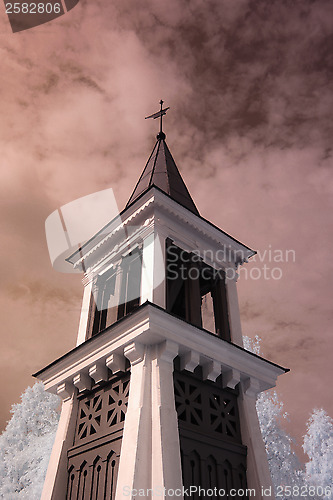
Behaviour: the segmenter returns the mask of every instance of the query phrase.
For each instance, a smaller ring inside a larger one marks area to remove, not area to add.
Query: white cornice
[[[229,247],[234,251],[241,250],[247,258],[250,258],[255,252],[233,238],[223,231],[185,208],[167,196],[163,194],[160,190],[152,189],[154,192],[154,201],[157,206],[165,210],[190,227],[200,233],[206,238],[208,238],[218,244]]]
[[[154,198],[152,197],[147,200],[123,220],[125,214],[117,217],[107,226],[102,230],[101,234],[108,233],[103,238],[99,239],[99,234],[95,235],[86,245],[84,245],[80,252],[76,252],[71,258],[73,263],[74,268],[82,268],[82,263],[91,260],[92,255],[97,253],[97,251],[106,248],[104,247],[110,248],[109,241],[116,238],[119,233],[123,230],[126,231],[129,226],[141,215],[147,212],[148,207],[154,202]],[[99,254],[99,258],[98,262],[102,261],[106,255],[100,256],[103,253],[100,251]],[[135,232],[138,233],[143,227],[138,227]],[[95,245],[93,240],[96,239],[97,243]],[[140,224],[141,222],[141,216],[140,218]]]
[[[203,330],[174,317],[157,307],[147,303],[139,308],[136,312],[128,316],[70,352],[35,375],[39,379],[43,381],[47,390],[51,392],[57,392],[57,388],[63,384],[73,384],[73,379],[78,380],[77,376],[81,373],[85,381],[93,365],[108,366],[107,361],[113,353],[118,358],[124,355],[124,349],[135,341],[143,345],[154,345],[167,341],[177,344],[179,356],[184,359],[183,366],[191,359],[197,359],[199,364],[204,367],[209,368],[207,378],[211,379],[213,372],[215,379],[219,373],[226,374],[226,385],[232,388],[235,384],[235,374],[239,373],[239,380],[244,381],[251,379],[251,383],[247,382],[247,387],[251,389],[257,385],[258,392],[275,386],[277,376],[285,372],[284,369],[260,357],[254,355]]]
[[[229,249],[234,257],[232,258],[233,264],[244,264],[255,252],[250,249],[210,223],[196,215],[176,202],[156,188],[152,188],[106,227],[103,231],[94,237],[78,252],[72,256],[72,261],[75,268],[79,270],[84,262],[86,270],[96,266],[106,258],[112,258],[120,246],[126,245],[129,239],[140,235],[140,232],[145,231],[145,219],[155,213],[157,217],[152,220],[157,227],[165,225],[164,217],[172,231],[173,225],[175,234],[186,242],[194,239],[204,241],[212,247]],[[106,235],[100,239],[100,235],[107,231]],[[122,231],[127,232],[126,236],[122,235]],[[197,249],[200,254],[200,244]]]

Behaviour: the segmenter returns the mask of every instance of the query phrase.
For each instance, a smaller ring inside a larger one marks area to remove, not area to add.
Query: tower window
[[[105,276],[99,278],[96,283],[97,289],[92,299],[95,303],[95,311],[92,330],[92,335],[93,335],[104,329],[117,320],[117,311],[116,282],[117,274],[114,269]]]
[[[230,334],[225,279],[225,275],[223,271],[217,271],[199,259],[197,255],[187,252],[178,247],[168,238],[166,252],[166,281],[167,311],[183,319],[196,326],[201,327],[214,332],[223,339],[230,341]]]
[[[140,303],[141,278],[142,262],[142,255],[140,250],[138,248],[122,259],[121,268],[121,273],[122,275],[121,280],[120,297],[118,309],[118,315],[117,319],[119,319],[126,315],[135,309]]]
[[[106,328],[132,311],[140,304],[142,258],[141,250],[137,248],[121,259],[120,265],[97,279],[95,286],[96,290],[92,298],[94,313],[91,334],[94,335]]]

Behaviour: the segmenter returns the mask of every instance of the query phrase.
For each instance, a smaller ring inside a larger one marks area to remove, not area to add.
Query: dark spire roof
[[[165,141],[166,135],[161,131],[157,136],[157,141],[143,171],[135,188],[126,206],[127,207],[137,199],[142,194],[154,186],[158,188],[167,194],[174,200],[188,209],[195,214],[200,215],[181,176],[169,149]]]

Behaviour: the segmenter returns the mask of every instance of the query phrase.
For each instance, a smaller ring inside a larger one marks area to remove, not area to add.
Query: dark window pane
[[[141,251],[135,250],[125,257],[124,257],[121,265],[122,269],[122,279],[120,297],[118,312],[118,319],[119,319],[129,313],[140,304],[141,279],[142,259]]]
[[[166,243],[166,307],[167,311],[187,321],[192,324],[216,333],[225,340],[230,340],[230,336],[227,301],[225,282],[225,276],[223,272],[214,269],[203,262],[195,255],[178,248],[169,238]]]

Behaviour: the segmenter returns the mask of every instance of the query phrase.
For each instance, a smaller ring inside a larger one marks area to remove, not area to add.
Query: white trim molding
[[[92,377],[92,367],[96,365],[110,368],[115,372],[122,369],[124,356],[129,358],[129,350],[134,342],[146,346],[156,345],[166,341],[177,344],[182,366],[192,372],[197,365],[203,366],[208,378],[215,379],[221,372],[231,387],[237,383],[238,377],[249,385],[246,391],[250,392],[254,390],[258,393],[275,386],[277,377],[288,370],[248,351],[235,344],[225,341],[216,335],[177,318],[158,307],[147,302],[130,315],[117,322],[60,358],[34,375],[42,381],[49,392],[57,393],[57,388],[62,384],[66,384],[66,391],[69,395],[72,385],[74,390],[73,378],[82,373],[87,377]]]

